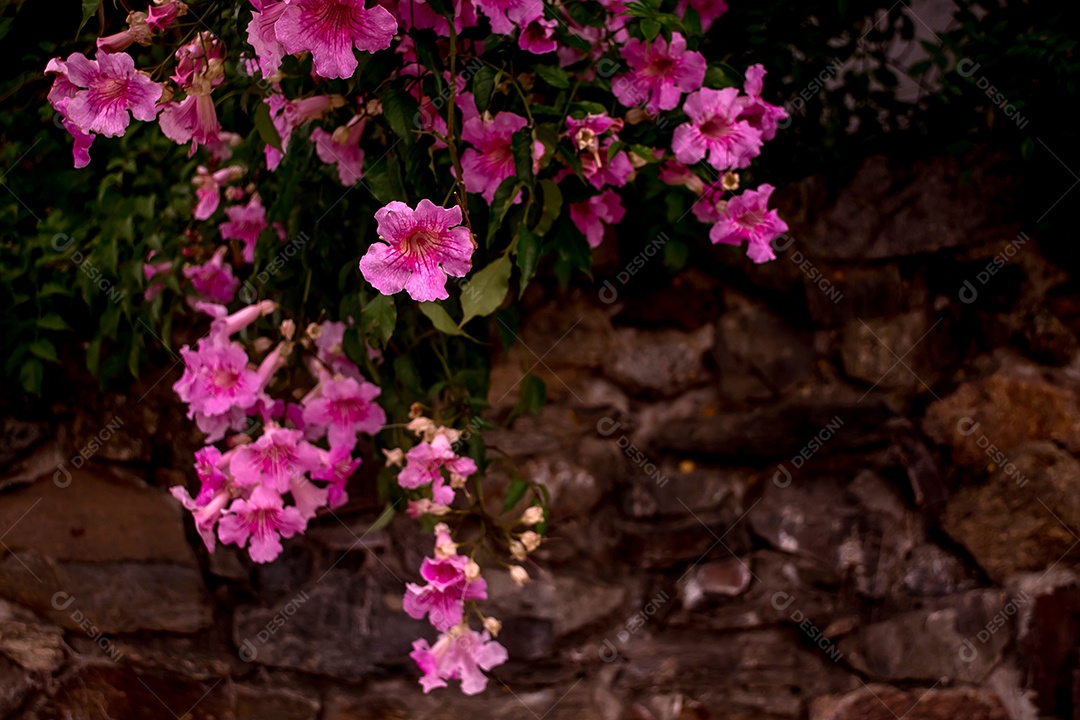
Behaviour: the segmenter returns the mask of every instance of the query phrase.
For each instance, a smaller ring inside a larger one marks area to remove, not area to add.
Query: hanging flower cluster
[[[120,137],[137,121],[152,122],[187,155],[193,198],[175,238],[154,238],[143,267],[146,300],[160,306],[170,290],[211,321],[208,334],[180,350],[185,372],[173,388],[207,442],[194,459],[200,489],[173,488],[211,552],[218,541],[245,548],[254,562],[269,562],[320,513],[340,508],[366,448],[381,448],[386,460],[381,489],[406,504],[408,517],[435,527],[435,550],[405,590],[404,611],[431,624],[439,637],[412,645],[425,693],[455,679],[467,695],[484,690],[489,670],[506,661],[498,620],[481,615],[475,604],[488,596],[479,560],[497,557],[520,587],[531,579],[525,565],[545,533],[543,495],[534,488],[525,513],[505,526],[486,509],[478,480],[488,459],[478,447],[462,452],[465,436],[450,426],[467,417],[473,433],[484,398],[466,398],[442,345],[430,353],[444,362],[446,378],[405,394],[399,386],[430,338],[473,340],[465,324],[495,312],[512,293],[512,276],[523,291],[546,258],[564,283],[574,267],[588,271],[591,252],[642,205],[661,195],[693,204],[669,223],[693,215],[687,235],[745,248],[754,263],[774,259],[770,242],[788,227],[770,207],[771,184],[741,189],[787,113],[763,99],[765,68],[755,64],[735,78],[704,35],[729,9],[723,0],[601,0],[597,3],[512,0],[250,0],[188,6],[178,0],[154,0],[145,11],[129,12],[125,30],[99,38],[93,59],[79,52],[47,63],[53,82],[48,99],[72,139],[75,167],[87,166],[95,137]],[[280,321],[274,340],[259,328],[283,309],[259,296],[286,289],[277,273],[290,262],[307,275],[285,316],[307,318],[312,271],[305,261],[350,258],[334,271],[349,295],[340,307],[318,308],[300,338],[292,320]],[[426,392],[444,426],[414,406],[407,423],[388,423],[385,410],[404,417],[404,403]],[[331,211],[362,217],[358,233],[335,232]],[[165,62],[136,61],[138,46],[163,45]],[[322,235],[311,246],[301,227]],[[507,514],[525,495],[508,496]],[[469,627],[474,611],[483,629]]]
[[[273,561],[282,551],[281,539],[303,532],[320,507],[337,508],[347,501],[346,483],[362,462],[355,454],[359,434],[376,435],[386,423],[385,413],[375,401],[381,390],[361,377],[358,368],[342,353],[340,342],[345,324],[328,322],[310,327],[300,345],[313,351],[305,363],[316,383],[296,404],[270,396],[268,388],[295,348],[292,323],[283,323],[281,341],[257,364],[251,361],[243,345],[230,338],[260,317],[276,310],[275,302],[263,301],[226,316],[221,306],[202,305],[214,318],[210,331],[193,349],[185,345],[181,350],[185,372],[172,388],[188,408],[188,414],[207,435],[207,446],[196,454],[195,470],[202,486],[194,499],[182,485],[171,491],[194,516],[196,527],[210,552],[215,549],[215,535],[223,543],[247,547],[252,560],[261,563]],[[262,429],[257,438],[246,432],[254,423]],[[224,440],[228,449],[223,452],[212,444]]]

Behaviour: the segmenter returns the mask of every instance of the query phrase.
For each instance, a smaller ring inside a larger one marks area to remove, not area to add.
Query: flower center
[[[437,238],[433,233],[428,230],[422,229],[417,229],[400,242],[400,251],[407,256],[419,256],[425,254],[429,248],[437,244]]]
[[[584,151],[594,153],[598,150],[598,144],[596,132],[588,128],[580,128],[575,135],[575,142],[579,151]]]
[[[111,100],[121,99],[126,96],[128,87],[128,82],[126,78],[107,77],[101,79],[96,83],[95,88],[99,98],[106,101]]]
[[[650,77],[665,77],[671,70],[675,64],[673,59],[666,57],[660,57],[652,60],[646,68],[644,74]]]
[[[725,137],[730,134],[732,127],[724,118],[714,115],[699,126],[700,133],[707,139],[712,140],[718,140]]]
[[[222,367],[215,369],[212,373],[212,381],[215,387],[226,390],[233,388],[237,383],[239,379],[239,373],[229,368]]]

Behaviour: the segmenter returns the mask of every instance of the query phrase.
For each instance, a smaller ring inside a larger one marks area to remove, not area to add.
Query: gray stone
[[[891,163],[885,156],[874,156],[867,159],[846,188],[826,203],[817,205],[812,211],[806,231],[800,235],[808,254],[814,257],[865,261],[930,253],[960,245],[975,245],[993,238],[1014,237],[1019,229],[1012,214],[1017,178],[987,157],[937,157],[908,164]]]
[[[1013,633],[1006,621],[1006,594],[996,590],[976,590],[935,602],[931,608],[899,614],[886,620],[861,626],[853,635],[841,639],[838,647],[852,666],[869,677],[881,681],[935,681],[946,676],[973,683],[981,683],[1002,659],[1004,648],[1010,643]]]
[[[810,720],[895,720],[899,717],[908,720],[954,720],[959,717],[968,720],[1010,720],[994,692],[978,688],[962,688],[902,690],[888,685],[872,684],[863,686],[845,695],[834,695],[814,699],[810,706]]]
[[[691,333],[674,330],[641,330],[634,328],[620,328],[616,330],[604,368],[610,378],[633,393],[666,396],[675,395],[706,379],[703,355],[712,346],[715,332],[713,326],[707,325]]]

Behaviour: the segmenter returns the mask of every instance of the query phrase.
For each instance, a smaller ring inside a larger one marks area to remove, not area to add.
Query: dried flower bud
[[[257,353],[261,353],[266,351],[273,346],[273,341],[268,337],[263,336],[255,339],[252,343],[253,350]]]
[[[514,559],[520,561],[525,561],[527,558],[527,552],[525,546],[520,542],[515,540],[510,542],[509,549],[511,554]]]
[[[385,467],[401,467],[405,459],[405,454],[401,448],[396,448],[389,450],[383,449],[382,451],[386,458]]]
[[[533,531],[527,531],[521,535],[520,540],[527,552],[533,552],[540,546],[542,539],[540,535]]]
[[[532,526],[544,521],[544,512],[541,506],[534,505],[525,510],[519,521],[521,525]]]
[[[420,416],[414,418],[407,424],[407,428],[418,436],[422,436],[433,435],[436,428],[435,422],[426,417]]]
[[[530,578],[527,572],[523,567],[514,565],[510,567],[509,571],[512,579],[519,587],[524,586],[530,579]]]
[[[492,617],[484,618],[483,626],[493,637],[497,637],[502,628],[502,623],[497,619]]]
[[[439,426],[436,431],[436,434],[441,434],[445,436],[451,445],[456,444],[461,436],[461,431],[455,429]]]
[[[450,471],[450,486],[456,490],[464,488],[467,480],[465,477],[455,472]]]
[[[289,319],[286,319],[281,322],[280,331],[285,340],[292,340],[295,333],[295,324],[293,320]]]
[[[309,323],[305,331],[306,335],[310,338],[314,340],[319,338],[322,333],[322,329],[320,324],[314,323]]]
[[[740,178],[737,173],[729,171],[722,176],[722,187],[728,191],[733,191],[738,189],[740,184]]]
[[[424,407],[420,402],[415,402],[410,405],[409,415],[408,415],[410,419],[414,419],[424,416]]]
[[[701,195],[704,189],[704,184],[701,178],[696,175],[691,174],[684,182],[685,187],[695,193]]]

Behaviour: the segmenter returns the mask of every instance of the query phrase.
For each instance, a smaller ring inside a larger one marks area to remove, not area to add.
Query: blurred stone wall
[[[528,370],[546,382],[550,404],[485,438],[552,493],[550,537],[528,566],[534,581],[522,592],[499,569],[488,569],[488,613],[502,619],[511,661],[497,669],[485,695],[469,699],[450,689],[423,696],[406,652],[424,625],[401,613],[401,595],[430,544],[405,517],[372,531],[380,506],[362,475],[350,488],[352,503],[336,517],[323,517],[274,564],[256,567],[230,546],[209,556],[166,487],[195,480],[187,464],[197,441],[169,393],[179,369],[161,367],[123,396],[83,397],[46,419],[4,418],[0,453],[0,717],[35,718],[494,718],[910,720],[1080,718],[1080,581],[1080,460],[1080,286],[1045,259],[1034,233],[1017,226],[1010,169],[995,158],[941,159],[905,164],[875,156],[841,189],[814,177],[785,189],[779,199],[793,232],[777,243],[778,260],[757,268],[728,251],[725,270],[686,269],[662,290],[646,292],[609,240],[599,251],[596,292],[531,296],[519,346],[495,362],[491,417],[505,418]],[[487,483],[491,507],[498,508],[509,479],[494,472]]]

